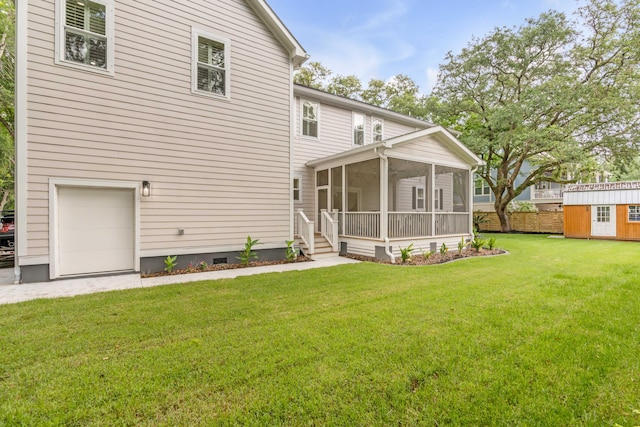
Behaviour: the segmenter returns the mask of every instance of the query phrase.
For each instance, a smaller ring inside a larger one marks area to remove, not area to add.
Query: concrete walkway
[[[282,272],[326,267],[359,262],[348,258],[333,255],[327,256],[320,255],[310,262],[283,264],[226,270],[168,276],[141,278],[139,274],[130,274],[85,278],[59,280],[48,282],[25,284],[13,284],[13,269],[0,269],[0,304],[7,304],[42,298],[49,298],[68,297],[85,294],[109,291],[183,283],[205,280],[212,280],[232,278],[272,272]]]

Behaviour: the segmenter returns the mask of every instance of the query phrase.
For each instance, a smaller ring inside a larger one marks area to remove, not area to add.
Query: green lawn
[[[512,252],[507,256],[471,259],[439,266],[404,267],[364,263],[324,269],[99,294],[0,306],[0,425],[402,425],[443,426],[448,425],[499,426],[640,425],[640,243],[551,239],[545,236],[497,235],[497,245]]]

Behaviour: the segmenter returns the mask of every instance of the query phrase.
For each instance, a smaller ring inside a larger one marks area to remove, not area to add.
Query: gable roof
[[[294,86],[294,94],[304,97],[312,98],[320,101],[328,105],[349,109],[356,111],[367,112],[374,116],[395,121],[399,123],[419,128],[431,127],[435,125],[423,120],[380,107],[369,104],[362,101],[355,100],[334,94],[318,89],[312,88],[295,83]]]
[[[279,41],[286,49],[289,53],[295,69],[299,68],[309,57],[309,55],[267,3],[263,0],[247,0],[247,2]]]
[[[337,160],[349,157],[372,150],[376,152],[380,149],[391,148],[409,143],[421,137],[431,135],[435,137],[468,164],[473,167],[485,165],[487,163],[478,157],[442,126],[432,126],[432,127],[412,132],[389,139],[378,143],[366,145],[329,156],[307,162],[307,166],[313,167]]]

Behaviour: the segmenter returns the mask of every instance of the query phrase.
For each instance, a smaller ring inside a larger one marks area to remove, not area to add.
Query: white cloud
[[[424,93],[430,93],[436,85],[438,76],[438,70],[430,67],[425,70],[426,80],[426,87],[422,89]]]

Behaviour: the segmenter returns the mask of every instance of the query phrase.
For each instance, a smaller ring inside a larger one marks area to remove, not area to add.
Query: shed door
[[[134,233],[134,193],[133,189],[69,187],[58,187],[58,270],[60,275],[70,275],[135,270],[134,247],[135,242]]]
[[[615,205],[597,205],[592,207],[592,221],[591,236],[616,237],[616,222]]]

